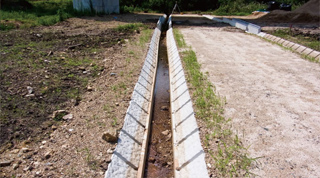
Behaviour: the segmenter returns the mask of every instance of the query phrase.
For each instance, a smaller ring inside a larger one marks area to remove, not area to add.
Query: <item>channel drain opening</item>
[[[150,137],[148,147],[146,162],[145,172],[144,177],[174,177],[173,164],[173,153],[171,124],[170,101],[170,91],[169,68],[166,41],[166,31],[164,30],[161,34],[159,50],[157,71],[156,78],[154,94],[154,100],[152,116],[150,131]]]

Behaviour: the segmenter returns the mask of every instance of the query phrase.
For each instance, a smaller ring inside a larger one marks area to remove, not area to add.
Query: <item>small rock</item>
[[[31,86],[27,86],[28,94],[32,94],[33,92],[33,88]]]
[[[119,106],[119,103],[115,103],[116,106]]]
[[[65,144],[60,147],[63,149],[67,149],[69,147],[67,146],[69,145]]]
[[[87,86],[87,91],[93,91],[93,87],[89,86]]]
[[[18,152],[21,150],[18,149],[14,149],[10,152],[14,154],[20,153]]]
[[[30,171],[34,168],[31,166],[27,166],[27,167],[22,170],[24,171]]]
[[[168,165],[172,165],[172,162],[167,162]]]
[[[36,95],[32,94],[29,94],[25,95],[25,97],[34,97]]]
[[[211,168],[212,167],[210,163],[207,164],[208,168]]]
[[[16,164],[16,163],[12,165],[13,170],[16,170],[19,166],[19,164]]]
[[[115,129],[109,129],[109,131],[104,133],[103,132],[102,139],[108,142],[117,142],[118,139],[117,132]]]
[[[5,161],[0,161],[0,167],[6,167],[11,165],[12,161],[13,160],[3,160]]]
[[[110,73],[110,76],[116,76],[116,73]]]
[[[167,106],[161,106],[161,108],[159,109],[166,111],[170,110],[169,109],[169,107]]]
[[[73,132],[75,130],[73,129],[68,129],[69,132]]]
[[[52,130],[56,130],[58,128],[54,125],[52,125],[51,128]]]
[[[45,153],[44,157],[45,159],[49,159],[51,157],[51,153],[53,152],[49,151]]]
[[[26,153],[30,151],[32,151],[28,148],[25,147],[21,148],[22,149],[18,152],[22,153]]]
[[[85,67],[80,66],[79,69],[80,70],[85,71]]]
[[[168,130],[164,130],[166,131],[161,132],[162,134],[167,136],[168,135],[170,131]]]
[[[109,154],[113,154],[113,150],[112,149],[108,149],[107,152]]]
[[[45,75],[45,78],[47,79],[51,78],[47,75]]]
[[[43,36],[40,34],[36,34],[37,37],[41,38]]]
[[[60,115],[66,115],[69,113],[65,110],[56,110],[58,111],[54,111],[52,117],[53,119]]]
[[[62,117],[64,118],[61,119],[65,120],[69,120],[73,119],[73,114],[68,114]]]
[[[45,144],[46,144],[46,141],[43,141],[40,143]]]
[[[148,159],[148,162],[154,163],[155,162],[155,158],[151,157]]]

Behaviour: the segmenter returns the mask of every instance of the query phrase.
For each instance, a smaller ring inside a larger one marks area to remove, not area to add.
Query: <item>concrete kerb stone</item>
[[[172,130],[174,150],[174,173],[176,178],[185,178],[202,177],[206,178],[208,175],[204,158],[204,152],[201,145],[199,134],[199,130],[196,122],[192,105],[191,97],[190,97],[184,73],[183,68],[173,35],[172,28],[167,31],[167,41],[168,53],[169,67],[170,89],[170,94],[172,117]]]
[[[291,47],[293,50],[297,50],[301,45],[297,44],[295,44]]]
[[[314,51],[313,49],[307,48],[303,51],[302,50],[302,54],[304,54],[308,56],[308,55]]]
[[[242,20],[236,19],[233,18],[232,21],[235,25],[234,26],[243,30],[248,31],[248,25],[249,23]]]
[[[261,27],[257,25],[250,23],[249,23],[247,27],[248,33],[259,34],[261,31]]]
[[[297,48],[296,51],[297,52],[301,54],[302,54],[302,52],[307,48],[305,46],[301,46]]]
[[[320,57],[320,52],[316,51],[314,51],[309,54],[310,57],[317,58],[319,55]]]
[[[152,84],[154,79],[154,75],[156,68],[156,61],[158,57],[158,49],[160,36],[161,32],[159,27],[162,27],[157,25],[154,31],[149,47],[143,67],[142,67],[138,81],[134,88],[130,103],[124,120],[124,124],[120,132],[117,146],[111,158],[111,162],[105,174],[105,178],[111,178],[115,177],[119,178],[134,177],[137,173],[138,168],[140,160],[143,139],[144,137],[145,129],[144,129],[146,121],[149,116],[148,109],[151,104]],[[165,22],[160,20],[159,20],[160,23]]]

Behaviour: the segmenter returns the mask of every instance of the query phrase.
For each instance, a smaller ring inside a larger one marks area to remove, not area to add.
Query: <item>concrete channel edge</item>
[[[185,77],[182,64],[173,34],[171,15],[168,21],[169,30],[167,31],[166,40],[168,52],[169,72],[170,86],[170,93],[171,115],[174,159],[174,174],[176,178],[204,178],[209,177],[205,161],[205,154],[201,145],[199,134],[199,129],[196,121],[191,99]]]
[[[152,37],[150,43],[146,58],[133,92],[129,106],[127,110],[122,129],[120,131],[117,145],[111,158],[111,161],[105,174],[105,178],[119,178],[136,177],[140,174],[141,177],[144,167],[142,168],[141,160],[145,159],[144,151],[148,141],[146,132],[150,124],[151,111],[153,100],[152,94],[153,94],[156,72],[157,66],[159,45],[162,25],[165,21],[167,15],[163,15],[158,21]]]
[[[271,41],[293,50],[300,54],[306,55],[307,57],[311,57],[316,59],[316,60],[320,61],[320,52],[304,46],[289,41],[272,35],[262,32],[261,31],[261,27],[257,25],[250,23],[247,22],[243,20],[233,18],[231,21],[230,19],[223,17],[222,19],[208,15],[203,15],[203,17],[213,20],[217,22],[221,22],[225,23],[230,24],[230,25],[246,31],[246,32],[254,34]]]

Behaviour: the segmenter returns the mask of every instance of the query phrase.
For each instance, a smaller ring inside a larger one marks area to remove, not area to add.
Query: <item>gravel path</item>
[[[225,107],[225,117],[232,118],[233,128],[242,139],[245,146],[250,146],[248,150],[252,157],[261,157],[256,164],[252,166],[252,172],[260,177],[320,177],[320,171],[320,87],[320,65],[301,59],[298,55],[251,35],[235,31],[229,27],[193,27],[180,29],[187,43],[196,52],[198,60],[202,65],[202,70],[209,73],[209,79],[216,87],[218,93],[227,99],[227,103]]]

